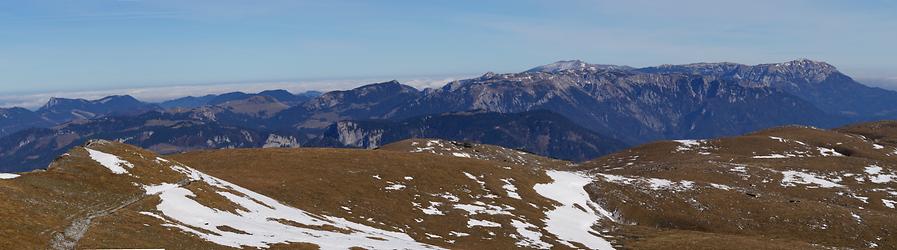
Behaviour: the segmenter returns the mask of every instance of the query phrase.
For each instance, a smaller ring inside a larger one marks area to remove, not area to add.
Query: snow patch
[[[637,178],[614,175],[606,174],[598,174],[601,176],[607,181],[612,183],[628,185],[634,185],[644,187],[648,189],[657,191],[659,190],[685,191],[692,188],[695,182],[686,180],[678,181],[672,181],[664,179],[639,177]]]
[[[791,154],[787,155],[777,154],[770,154],[772,155],[758,156],[754,156],[751,158],[760,159],[782,159],[796,157],[796,155]]]
[[[0,179],[13,179],[19,177],[21,176],[17,174],[7,173],[0,173]]]
[[[297,242],[304,242],[316,244],[323,249],[347,249],[351,247],[361,247],[371,249],[408,249],[439,248],[417,242],[407,234],[382,230],[336,217],[312,214],[302,210],[282,204],[276,200],[184,166],[171,166],[174,170],[183,173],[195,181],[200,181],[225,190],[215,192],[241,209],[231,212],[207,206],[191,198],[197,196],[191,191],[182,187],[177,187],[161,190],[158,195],[161,201],[156,207],[158,213],[142,212],[142,214],[165,221],[163,226],[175,228],[219,245],[237,248],[266,248],[274,244]],[[319,229],[328,227],[338,229],[334,230]]]
[[[534,186],[535,191],[546,198],[559,202],[561,205],[546,213],[546,230],[557,236],[559,242],[570,247],[577,248],[569,242],[577,242],[591,249],[613,249],[611,243],[600,237],[600,233],[592,229],[593,225],[604,217],[613,220],[610,213],[590,200],[588,193],[583,188],[593,180],[585,176],[575,173],[551,170],[546,172],[553,182],[546,184],[538,184]]]
[[[177,184],[161,183],[163,184],[155,185],[147,185],[143,186],[143,188],[146,192],[147,195],[153,195],[158,194],[167,190],[168,190],[179,187]]]
[[[442,204],[439,202],[432,202],[431,200],[429,207],[421,209],[424,214],[431,215],[444,215],[444,213],[440,210],[438,208],[439,204],[440,206]]]
[[[543,234],[537,231],[530,230],[532,229],[538,230],[538,227],[532,224],[517,220],[512,220],[511,223],[516,229],[517,233],[522,238],[519,238],[515,245],[526,248],[545,249],[549,249],[554,246],[541,240]]]
[[[510,211],[515,209],[512,207],[502,207],[493,205],[489,205],[481,202],[477,202],[476,204],[457,204],[453,205],[453,208],[463,210],[467,212],[472,215],[473,214],[503,215],[514,215]]]
[[[451,202],[457,202],[461,200],[456,196],[453,194],[446,192],[445,193],[435,194],[432,195],[435,197],[439,197],[447,200]]]
[[[883,204],[887,207],[890,208],[897,208],[897,201],[885,199],[881,199]]]
[[[807,185],[814,184],[820,187],[826,188],[843,187],[843,185],[836,183],[840,181],[840,178],[836,179],[829,180],[811,173],[802,172],[789,170],[781,172],[783,174],[783,178],[780,184],[785,187],[796,186],[795,184],[802,184]]]
[[[517,187],[512,183],[513,179],[507,178],[509,179],[500,179],[505,183],[502,187],[507,193],[508,197],[520,200],[522,198],[517,192]]]
[[[486,220],[482,220],[470,219],[468,221],[468,227],[471,228],[479,226],[480,227],[501,227],[502,225],[498,223]]]
[[[840,157],[841,156],[845,156],[842,154],[837,152],[833,149],[821,147],[818,147],[817,149],[822,156],[836,156]]]
[[[733,189],[729,186],[720,184],[713,183],[709,183],[710,186],[717,189],[726,190],[730,190]]]
[[[897,175],[893,174],[882,174],[883,168],[876,165],[871,165],[867,167],[866,166],[865,171],[868,175],[869,180],[874,183],[878,183],[878,184],[891,182],[897,180]]]
[[[402,184],[394,183],[388,186],[384,187],[385,190],[402,190],[406,188],[406,186]]]
[[[700,142],[696,140],[673,140],[676,142],[680,143],[681,145],[677,147],[677,151],[686,151],[690,150],[694,147],[700,145]]]
[[[120,158],[117,156],[110,154],[87,148],[88,153],[92,159],[108,169],[112,172],[116,174],[127,174],[128,172],[125,167],[129,168],[133,168],[135,166],[133,164]]]
[[[468,158],[472,158],[472,156],[471,155],[467,153],[463,153],[453,152],[452,155],[456,157]]]

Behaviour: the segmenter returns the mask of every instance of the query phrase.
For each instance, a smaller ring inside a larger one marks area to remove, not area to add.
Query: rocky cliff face
[[[828,63],[803,59],[781,63],[752,65],[746,65],[730,63],[708,63],[681,65],[666,65],[639,69],[635,71],[647,73],[680,73],[704,75],[727,80],[734,80],[745,86],[752,87],[768,87],[788,93],[801,98],[811,103],[828,113],[847,117],[855,121],[862,120],[873,120],[897,117],[897,108],[893,105],[897,100],[897,92],[890,91],[866,86],[853,80]]]
[[[723,80],[713,77],[676,73],[642,73],[629,70],[607,70],[592,67],[581,69],[567,70],[556,73],[528,72],[511,74],[487,75],[477,78],[449,83],[443,88],[426,92],[425,96],[400,107],[399,116],[480,109],[493,112],[510,113],[541,109],[549,110],[565,116],[584,127],[635,144],[666,138],[682,138],[700,136],[716,136],[736,134],[771,126],[794,123],[821,125],[831,125],[836,119],[803,100],[792,95],[764,87],[747,87],[734,80]],[[727,122],[735,117],[736,122]]]
[[[508,114],[489,112],[464,112],[422,116],[399,121],[347,121],[339,122],[331,126],[318,143],[332,146],[370,148],[410,138],[439,138],[451,140],[490,144],[517,149],[566,160],[581,161],[589,159],[625,148],[627,144],[578,126],[562,116],[545,110]]]
[[[263,148],[298,148],[302,146],[295,137],[291,136],[282,136],[275,134],[270,134],[262,147]]]
[[[341,146],[361,148],[375,148],[381,145],[381,142],[383,138],[384,131],[380,128],[365,128],[361,126],[356,122],[352,121],[340,121],[331,126],[327,133],[327,136],[334,136]]]

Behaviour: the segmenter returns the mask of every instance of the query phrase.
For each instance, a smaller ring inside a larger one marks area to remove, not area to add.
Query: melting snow
[[[155,185],[149,185],[143,186],[144,190],[145,190],[147,195],[154,195],[162,192],[167,190],[179,187],[177,184],[161,183],[163,184]]]
[[[102,165],[107,168],[112,172],[116,174],[125,174],[129,172],[123,167],[131,168],[135,167],[134,165],[114,155],[94,150],[89,148],[85,150],[87,150],[91,158]]]
[[[842,154],[837,152],[833,149],[828,148],[818,147],[818,150],[822,156],[845,156]]]
[[[791,186],[796,186],[793,184],[815,184],[819,186],[825,188],[842,187],[844,186],[837,183],[840,179],[833,180],[828,180],[810,173],[801,172],[797,171],[784,171],[780,173],[784,176],[781,182],[782,186],[788,187]]]
[[[884,146],[877,144],[873,144],[873,148],[877,150],[882,149],[884,149]]]
[[[643,186],[647,186],[650,190],[663,190],[684,191],[692,188],[695,182],[684,180],[675,182],[670,180],[655,178],[643,178],[645,177],[634,178],[622,176],[606,174],[600,174],[606,181],[619,184],[633,185],[637,183]]]
[[[733,189],[729,186],[720,184],[712,183],[710,183],[709,185],[714,188],[720,189],[723,190],[728,190]]]
[[[184,173],[191,178],[225,190],[216,192],[227,200],[242,208],[233,213],[204,205],[191,198],[197,196],[191,191],[182,187],[175,187],[162,190],[158,194],[161,200],[157,206],[158,214],[146,212],[141,213],[167,222],[163,226],[177,228],[219,245],[240,248],[245,247],[266,248],[273,244],[293,242],[306,242],[319,245],[323,249],[362,247],[372,249],[416,249],[436,247],[417,242],[409,236],[403,233],[387,231],[352,222],[336,217],[321,215],[315,215],[299,209],[284,205],[273,199],[225,181],[186,167],[172,166],[174,170]],[[339,229],[334,231],[316,229],[325,226]],[[235,232],[229,228],[239,230]]]
[[[385,187],[384,189],[387,190],[401,190],[405,188],[406,188],[406,186],[402,184],[395,183]]]
[[[479,226],[482,227],[501,227],[502,225],[498,223],[486,220],[482,220],[470,219],[468,221],[468,227],[470,228]]]
[[[516,187],[511,181],[513,181],[513,179],[508,178],[510,179],[500,179],[506,184],[502,186],[505,190],[510,198],[518,199],[522,199],[520,195],[517,192],[518,189]]]
[[[736,166],[732,168],[731,167],[730,171],[737,172],[741,173],[746,174],[747,172],[746,166]]]
[[[885,204],[883,205],[889,208],[897,208],[897,206],[894,205],[897,204],[897,201],[885,199],[882,199],[882,203]]]
[[[696,140],[675,140],[673,141],[677,142],[681,144],[678,148],[677,146],[677,151],[687,151],[696,146],[700,146],[700,142]]]
[[[440,197],[452,202],[457,202],[461,200],[456,196],[450,193],[446,192],[447,193],[433,194],[433,196],[438,197]]]
[[[460,232],[450,231],[450,233],[449,234],[455,237],[463,237],[468,236],[471,234]]]
[[[512,224],[516,229],[517,233],[523,238],[518,239],[516,245],[520,247],[540,249],[549,249],[553,247],[553,245],[542,241],[541,239],[543,234],[539,232],[531,230],[531,228],[538,229],[535,225],[517,220],[512,220]]]
[[[593,231],[592,226],[603,217],[613,220],[610,213],[590,200],[589,196],[583,188],[593,180],[589,178],[575,173],[551,170],[546,172],[554,181],[548,184],[538,184],[534,186],[535,191],[546,198],[559,202],[562,205],[546,213],[546,230],[557,236],[559,242],[575,248],[570,242],[577,242],[591,249],[613,249],[611,243],[598,236],[599,232]]]
[[[421,209],[424,214],[431,215],[444,215],[444,213],[438,209],[438,206],[442,204],[438,202],[432,202],[431,200],[429,207]]]
[[[462,153],[454,152],[451,154],[456,157],[468,158],[472,158],[470,154],[466,153]]]
[[[787,155],[777,154],[770,154],[772,155],[760,156],[754,156],[751,158],[760,159],[781,159],[795,157],[796,155],[791,154]]]
[[[453,205],[453,208],[467,211],[470,214],[477,214],[500,215],[513,215],[509,211],[515,209],[512,207],[503,207],[492,205],[488,205],[482,202],[478,202],[475,204],[457,204]]]
[[[897,175],[891,174],[882,174],[882,167],[875,165],[871,165],[867,167],[866,166],[865,171],[869,176],[869,180],[874,183],[880,183],[878,184],[891,182],[897,179]]]
[[[678,142],[680,145],[676,149],[677,152],[681,152],[695,150],[702,150],[697,154],[706,155],[711,155],[712,153],[703,150],[710,150],[716,149],[710,145],[704,146],[700,146],[707,141],[703,140],[674,140],[674,142]]]
[[[484,189],[486,184],[485,182],[481,180],[477,177],[467,172],[463,172],[464,175],[468,178],[475,181],[480,184]]]
[[[652,190],[658,190],[668,188],[672,186],[673,182],[668,180],[651,178],[650,180],[649,178],[649,183]]]
[[[792,141],[798,144],[806,146],[807,144],[804,143],[800,141],[793,140],[787,139],[780,137],[773,136],[769,136],[770,139],[776,140],[780,142],[785,143],[792,142]]]
[[[881,172],[882,168],[878,166],[874,165],[871,165],[865,168],[865,172],[872,175],[878,174]]]
[[[17,174],[7,173],[0,173],[0,179],[13,179],[19,177],[21,176]]]

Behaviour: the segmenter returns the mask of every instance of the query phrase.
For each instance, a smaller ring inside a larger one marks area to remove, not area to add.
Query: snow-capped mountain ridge
[[[629,70],[634,68],[627,66],[616,65],[600,64],[591,64],[578,59],[576,60],[568,60],[558,61],[554,63],[549,64],[535,67],[524,72],[535,72],[556,73],[568,71],[575,71],[586,70],[590,71],[603,70]]]

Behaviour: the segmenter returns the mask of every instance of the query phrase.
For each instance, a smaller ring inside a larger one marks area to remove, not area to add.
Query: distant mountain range
[[[366,85],[351,90],[294,94],[279,89],[255,94],[237,93],[182,98],[156,104],[144,103],[127,96],[115,96],[94,101],[54,99],[37,111],[12,108],[0,110],[0,156],[5,169],[25,170],[44,167],[58,153],[89,139],[99,138],[122,141],[165,153],[205,148],[326,146],[333,147],[374,147],[398,140],[416,137],[430,137],[489,143],[575,161],[589,159],[630,146],[663,139],[702,138],[736,135],[774,126],[794,124],[828,127],[854,122],[897,118],[897,92],[868,87],[855,81],[827,63],[802,59],[789,62],[751,66],[731,63],[706,63],[636,68],[625,66],[591,64],[580,61],[563,61],[538,67],[519,73],[498,74],[490,73],[475,78],[451,82],[440,88],[419,90],[395,81]]]
[[[97,100],[93,100],[56,98],[52,98],[43,106],[36,111],[32,111],[22,108],[0,109],[0,137],[14,133],[20,130],[35,127],[49,127],[58,124],[74,120],[85,120],[108,115],[128,115],[137,114],[158,108],[157,106],[141,102],[130,96],[110,96]]]
[[[293,94],[284,90],[269,90],[255,94],[251,94],[240,92],[234,92],[217,95],[207,95],[199,97],[190,96],[162,102],[158,105],[164,108],[169,109],[175,108],[188,109],[211,105],[218,105],[232,101],[248,99],[257,96],[261,96],[273,98],[280,102],[290,106],[300,104],[322,94],[317,91],[310,91],[298,94]]]
[[[583,161],[626,148],[626,144],[622,142],[586,129],[555,113],[543,110],[536,110],[519,113],[469,112],[430,115],[397,121],[382,120],[340,121],[330,126],[316,145],[348,146],[362,148],[374,148],[386,144],[410,138],[438,138],[459,141],[471,141],[502,146],[543,155],[549,155],[557,158],[578,161]]]

